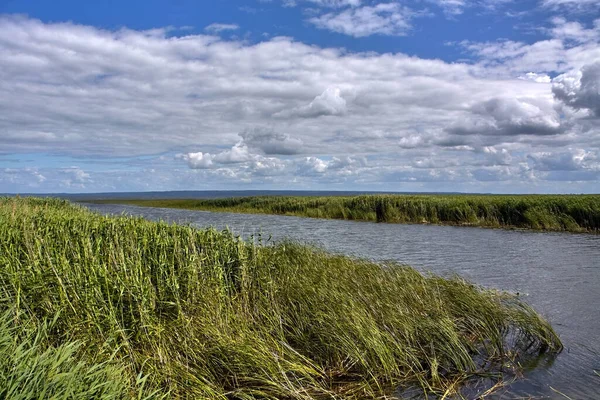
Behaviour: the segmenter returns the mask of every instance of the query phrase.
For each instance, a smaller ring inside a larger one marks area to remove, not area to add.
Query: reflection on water
[[[552,323],[565,345],[565,350],[555,359],[542,358],[526,367],[525,378],[517,380],[501,394],[501,398],[528,398],[532,396],[545,398],[566,399],[552,388],[574,399],[600,399],[600,368],[600,235],[584,235],[451,227],[445,226],[382,224],[263,215],[220,213],[113,205],[87,205],[90,209],[104,213],[140,215],[153,220],[159,219],[198,226],[229,227],[236,233],[245,237],[263,232],[263,237],[271,235],[274,240],[289,238],[312,243],[332,251],[378,260],[394,260],[411,265],[423,271],[432,271],[441,275],[457,274],[484,286],[518,292]]]

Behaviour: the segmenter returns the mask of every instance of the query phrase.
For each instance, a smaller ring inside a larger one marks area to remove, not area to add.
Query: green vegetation
[[[202,200],[102,200],[95,203],[114,203],[153,207],[175,208],[232,212],[277,214],[309,217],[395,223],[426,223],[471,226],[578,232],[598,232],[600,228],[600,195],[521,195],[517,196],[491,195],[363,195],[348,197],[335,196],[319,197],[284,197],[268,196]]]
[[[0,198],[0,337],[0,398],[43,398],[70,399],[104,398],[283,399],[356,399],[390,397],[394,388],[415,386],[440,395],[451,393],[473,377],[492,376],[509,363],[544,353],[554,354],[562,349],[560,341],[548,323],[514,295],[481,288],[459,279],[420,274],[410,267],[359,260],[292,243],[262,245],[259,239],[248,243],[227,232],[152,222],[137,218],[100,216],[62,200]]]
[[[109,360],[91,365],[78,358],[77,354],[81,349],[83,343],[71,342],[60,344],[56,347],[52,346],[49,335],[53,327],[47,323],[36,323],[31,319],[22,320],[12,308],[0,316],[0,391],[0,398],[18,400],[35,399],[118,399],[132,397],[129,391],[129,381],[123,376],[124,369],[114,364]],[[135,381],[138,388],[137,398],[143,399],[143,380],[138,377]]]

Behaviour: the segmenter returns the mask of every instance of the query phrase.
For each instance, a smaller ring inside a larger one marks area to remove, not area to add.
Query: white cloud
[[[481,65],[485,66],[488,74],[495,72],[501,74],[519,75],[525,77],[532,73],[538,76],[557,72],[562,73],[574,69],[579,69],[585,65],[592,63],[600,59],[600,18],[587,26],[579,22],[569,21],[562,17],[556,17],[550,20],[551,27],[540,27],[536,30],[547,34],[550,38],[532,43],[528,43],[505,40],[500,40],[492,42],[477,42],[463,41],[460,45],[475,56],[479,58]]]
[[[448,17],[453,18],[463,13],[466,8],[475,7],[490,11],[494,11],[503,5],[512,3],[516,0],[427,0],[430,2],[440,7]]]
[[[486,162],[487,164],[508,166],[512,164],[513,158],[510,152],[505,148],[498,149],[498,148],[491,146],[486,146],[482,149],[485,156]]]
[[[213,161],[223,164],[229,164],[242,163],[248,161],[252,158],[247,146],[241,142],[234,146],[230,149],[219,153],[213,156]]]
[[[239,26],[236,24],[213,23],[205,27],[205,31],[217,34],[221,32],[226,31],[238,30]]]
[[[228,149],[213,155],[214,154],[199,152],[194,152],[188,153],[183,156],[183,159],[187,161],[190,168],[197,169],[205,169],[213,167],[216,164],[232,164],[243,163],[252,160],[254,156],[249,151],[246,145],[241,142]]]
[[[274,115],[277,117],[285,117],[283,118],[295,117],[312,118],[329,115],[334,116],[344,115],[347,110],[347,105],[346,101],[341,94],[341,89],[335,87],[331,87],[326,89],[323,93],[315,97],[308,105],[295,108],[291,110],[284,110]]]
[[[44,182],[47,181],[47,177],[40,172],[38,168],[25,167],[27,168],[6,168],[0,169],[0,183],[7,186],[11,186],[24,183],[29,187],[33,188],[37,187]]]
[[[308,157],[295,161],[296,167],[300,175],[311,174],[324,174],[328,173],[341,178],[350,175],[356,174],[356,171],[367,166],[367,161],[365,157],[354,157],[346,156],[344,157],[333,157],[329,160],[324,160],[317,157]]]
[[[265,157],[261,154],[270,155],[286,155],[297,154],[300,150],[302,146],[302,141],[292,138],[285,134],[275,133],[273,130],[261,128],[255,128],[246,130],[240,134],[241,140],[229,149],[213,154],[205,152],[192,152],[177,156],[187,161],[190,168],[197,169],[206,169],[226,164],[244,164],[251,165],[255,170],[264,169],[270,166],[279,168],[283,164],[278,159],[270,157]]]
[[[478,57],[474,63],[451,63],[401,54],[353,53],[344,50],[307,45],[282,36],[254,44],[206,35],[175,36],[165,31],[102,30],[70,23],[44,23],[26,17],[0,17],[0,152],[12,154],[59,154],[76,159],[84,176],[75,171],[39,167],[35,172],[0,172],[0,187],[23,190],[20,180],[48,188],[115,190],[134,190],[230,187],[243,183],[301,187],[358,185],[362,188],[397,190],[424,189],[429,182],[442,191],[444,181],[454,183],[448,189],[468,188],[476,179],[502,179],[507,187],[528,190],[530,179],[559,179],[545,170],[532,174],[533,161],[525,155],[539,152],[556,154],[558,149],[583,148],[596,154],[600,144],[597,89],[600,46],[590,24],[579,29],[556,20],[544,33],[550,37],[534,43],[508,42],[464,43]],[[593,175],[589,166],[583,175],[560,175],[577,181]],[[80,160],[94,161],[115,167],[80,165]],[[361,6],[340,11],[361,10]]]
[[[71,166],[73,167],[63,168],[59,170],[63,175],[61,183],[62,187],[72,188],[85,189],[87,184],[91,184],[95,182],[91,179],[91,175],[83,170],[77,166]]]
[[[600,39],[600,19],[595,20],[593,28],[587,28],[579,22],[566,20],[564,17],[556,17],[552,19],[553,26],[550,30],[551,35],[555,38],[563,40],[570,40],[581,43],[584,43]]]
[[[354,157],[346,156],[344,157],[333,157],[328,164],[328,169],[338,169],[336,170],[345,169],[351,169],[363,167],[367,167],[367,159],[364,157]]]
[[[600,0],[542,0],[542,6],[556,10],[560,9],[573,12],[574,11],[581,11],[589,9],[595,7],[600,7]]]
[[[302,2],[309,3],[317,7],[328,8],[332,8],[355,7],[361,5],[362,0],[282,0],[282,6],[288,8],[296,7],[300,1],[301,4]]]
[[[569,149],[568,151],[552,152],[540,152],[532,153],[527,156],[532,164],[532,168],[539,171],[575,171],[586,170],[592,172],[600,172],[600,160],[597,154],[583,149]]]
[[[578,110],[585,109],[590,110],[596,117],[600,117],[600,61],[585,66],[580,70],[561,75],[554,79],[552,90],[557,99],[561,100],[567,105]]]
[[[268,155],[290,155],[299,153],[302,149],[303,144],[300,139],[293,138],[286,134],[277,133],[271,129],[259,128],[254,128],[252,129],[248,129],[240,134],[242,141],[245,145],[262,153]]]
[[[406,35],[411,28],[410,20],[414,17],[415,13],[408,8],[403,6],[398,3],[380,3],[373,6],[365,6],[347,9],[339,12],[333,12],[309,19],[311,23],[320,28],[356,37],[363,37],[378,34],[378,35],[401,36]]]
[[[540,74],[532,72],[529,72],[523,76],[520,76],[519,79],[528,80],[539,83],[550,83],[552,80],[550,76],[544,73]]]
[[[505,135],[525,134],[542,135],[556,133],[560,126],[560,119],[557,113],[553,110],[553,106],[552,102],[546,99],[520,98],[494,98],[474,107],[474,111],[483,116],[492,117],[496,124],[496,127]]]
[[[253,162],[249,164],[248,169],[250,176],[256,176],[265,177],[270,176],[285,175],[287,163],[279,159],[271,157],[257,157]]]
[[[361,4],[361,0],[307,0],[319,6],[326,7],[338,8],[341,7],[350,6],[355,7],[360,5]]]
[[[517,143],[524,140],[534,140],[544,141],[540,138],[564,134],[569,127],[561,122],[560,115],[554,108],[554,103],[551,96],[540,98],[535,97],[511,98],[494,97],[471,106],[472,114],[464,119],[456,122],[445,129],[446,136],[442,136],[437,139],[437,145],[453,148],[468,146],[492,146],[509,143]]]
[[[305,162],[305,167],[310,171],[322,174],[326,171],[328,167],[328,163],[316,157],[306,157]]]
[[[213,164],[212,158],[213,158],[210,154],[206,153],[198,152],[193,153],[189,153],[182,157],[188,162],[189,167],[193,169],[201,169],[210,168]]]
[[[434,0],[432,1],[442,8],[448,14],[453,15],[457,15],[462,14],[464,9],[469,3],[465,0]]]

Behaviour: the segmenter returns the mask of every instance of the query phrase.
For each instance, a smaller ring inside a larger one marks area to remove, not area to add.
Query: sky
[[[0,0],[0,193],[101,192],[182,190],[337,190],[508,193],[600,193],[600,0],[178,0],[162,1]]]

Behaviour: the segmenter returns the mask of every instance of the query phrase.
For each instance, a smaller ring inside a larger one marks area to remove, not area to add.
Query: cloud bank
[[[301,43],[284,36],[257,43],[223,39],[211,34],[172,36],[166,28],[147,31],[101,29],[70,23],[46,23],[25,17],[5,16],[0,17],[0,183],[6,191],[47,188],[114,190],[180,189],[226,187],[245,184],[263,187],[360,188],[372,190],[512,190],[555,191],[552,181],[571,182],[564,190],[598,189],[600,136],[600,66],[599,21],[587,25],[558,18],[548,23],[544,39],[533,43],[506,41],[460,43],[456,48],[471,55],[474,61],[452,63],[394,53],[355,53]],[[320,2],[334,13],[321,23],[331,23],[356,36],[372,30],[367,22],[358,32],[343,23],[377,16],[392,21],[386,31],[403,34],[407,15],[399,6],[369,10],[365,2],[350,2]],[[25,162],[31,153],[69,159],[68,165],[40,167]]]

